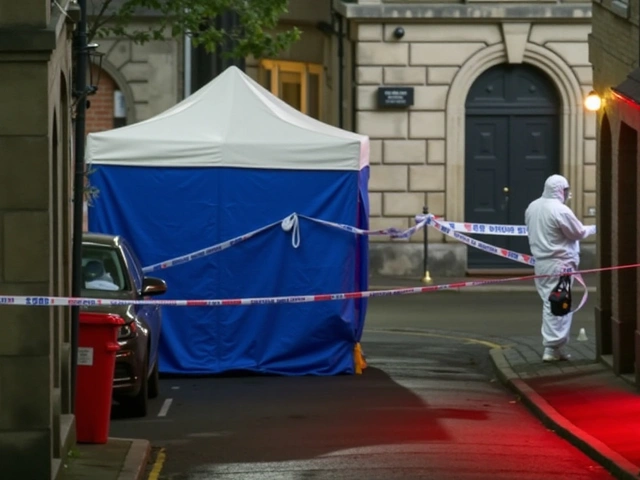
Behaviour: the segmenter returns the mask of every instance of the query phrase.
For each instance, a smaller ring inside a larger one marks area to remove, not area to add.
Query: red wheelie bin
[[[81,443],[102,444],[107,443],[109,434],[116,352],[120,349],[117,339],[120,327],[126,323],[119,315],[104,313],[80,312],[79,325],[77,378],[76,383],[76,397],[75,408],[77,441]]]

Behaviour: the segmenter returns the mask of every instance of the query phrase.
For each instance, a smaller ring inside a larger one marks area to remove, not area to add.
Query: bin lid
[[[100,312],[80,312],[79,320],[81,324],[90,324],[97,325],[95,324],[108,325],[123,325],[127,322],[120,316],[116,314]]]

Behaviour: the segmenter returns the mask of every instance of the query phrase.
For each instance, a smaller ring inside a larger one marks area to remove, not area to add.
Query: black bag
[[[551,305],[551,311],[554,316],[564,316],[571,312],[572,299],[571,296],[571,276],[565,275],[560,277],[558,283],[549,296],[549,300]]]

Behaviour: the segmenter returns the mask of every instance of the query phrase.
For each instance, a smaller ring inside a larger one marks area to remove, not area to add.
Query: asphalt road
[[[411,296],[378,298],[371,300],[363,343],[369,366],[362,375],[329,377],[270,377],[250,376],[207,378],[168,378],[161,380],[161,393],[147,418],[136,420],[120,418],[115,410],[111,431],[112,436],[149,438],[154,448],[154,459],[148,470],[149,480],[262,479],[365,479],[369,480],[420,479],[473,479],[566,480],[611,478],[601,467],[545,427],[526,410],[513,395],[496,382],[489,365],[488,350],[494,343],[508,342],[510,336],[539,334],[539,304],[535,294],[483,294],[443,292]],[[576,330],[582,326],[593,333],[592,308],[590,304],[576,316]]]
[[[464,292],[446,291],[396,297],[383,297],[370,299],[366,322],[366,329],[411,328],[453,331],[495,339],[499,343],[512,337],[532,335],[540,336],[541,303],[536,292],[471,293],[471,288]],[[590,293],[584,307],[574,315],[573,328],[578,332],[580,328],[585,328],[588,334],[594,332],[593,316],[596,294]],[[580,286],[573,291],[575,305],[582,299],[582,290]]]

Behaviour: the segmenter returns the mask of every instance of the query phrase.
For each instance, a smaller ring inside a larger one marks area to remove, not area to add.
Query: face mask
[[[572,194],[568,187],[567,189],[564,189],[564,195],[565,199],[564,203],[566,204],[567,203],[572,199]]]

